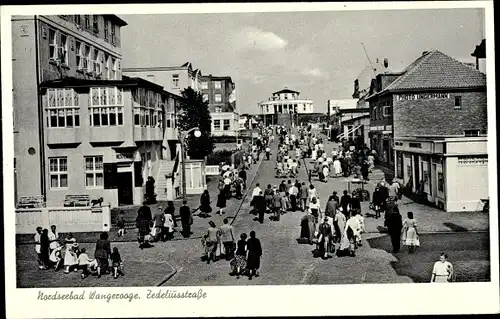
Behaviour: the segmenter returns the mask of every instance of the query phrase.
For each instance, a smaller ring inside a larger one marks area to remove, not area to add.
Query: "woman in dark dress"
[[[212,210],[212,209],[210,206],[210,196],[208,190],[205,190],[201,196],[200,201],[200,208],[201,214],[199,214],[203,217],[208,217]]]
[[[219,210],[218,214],[221,215],[224,213],[223,210],[226,206],[226,197],[223,191],[220,191],[220,192],[217,199],[217,207],[221,210]]]
[[[255,231],[250,231],[250,238],[247,242],[247,249],[248,253],[247,262],[247,268],[249,272],[249,280],[251,280],[254,275],[258,278],[258,270],[260,267],[260,259],[262,255],[262,249],[261,245],[260,240],[256,238],[256,234]]]
[[[151,231],[152,221],[152,216],[150,208],[147,205],[145,201],[142,207],[139,208],[138,213],[136,220],[136,226],[138,230],[138,242],[140,243],[139,247],[142,249],[152,247],[149,242],[148,238]]]
[[[232,259],[230,263],[232,270],[232,275],[236,275],[239,280],[239,277],[245,269],[247,264],[246,256],[247,252],[247,243],[246,239],[247,237],[246,233],[242,233],[240,236],[240,240],[238,240],[237,245],[237,249],[235,254],[235,258]]]
[[[101,276],[101,270],[105,270],[103,271],[107,273],[109,265],[108,260],[111,254],[111,248],[108,233],[104,232],[100,234],[100,238],[97,242],[94,257],[96,258],[98,265],[97,270],[98,278],[102,277]]]
[[[41,249],[41,260],[47,269],[50,268],[51,264],[49,258],[50,254],[49,252],[50,242],[48,234],[48,229],[43,229],[42,233],[40,237]]]

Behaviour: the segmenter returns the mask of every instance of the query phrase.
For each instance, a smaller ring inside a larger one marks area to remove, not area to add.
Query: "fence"
[[[33,234],[38,226],[49,229],[51,225],[56,225],[59,231],[64,233],[71,232],[94,232],[109,231],[111,227],[110,206],[103,206],[101,207],[58,207],[40,208],[16,209],[16,234]]]

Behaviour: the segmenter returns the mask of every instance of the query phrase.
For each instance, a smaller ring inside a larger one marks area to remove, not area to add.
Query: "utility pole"
[[[373,65],[373,64],[370,59],[366,49],[363,43],[361,43],[363,47],[365,54],[372,68],[373,73],[376,75],[374,66]]]

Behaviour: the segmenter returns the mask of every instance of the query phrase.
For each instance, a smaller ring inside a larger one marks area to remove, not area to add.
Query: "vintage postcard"
[[[494,31],[492,1],[333,3],[147,4],[35,6],[6,6],[1,8],[5,269],[8,318],[260,316],[444,314],[495,313],[499,310],[498,234]]]

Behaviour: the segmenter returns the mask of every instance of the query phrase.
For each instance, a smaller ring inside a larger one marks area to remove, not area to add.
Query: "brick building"
[[[201,78],[201,90],[204,100],[209,102],[209,109],[212,119],[212,125],[211,134],[214,136],[236,136],[239,129],[239,123],[238,114],[236,110],[236,106],[235,85],[230,76],[214,76],[210,74]]]
[[[30,16],[13,16],[11,20],[12,26],[13,105],[14,127],[15,196],[45,195],[48,184],[46,173],[50,166],[45,152],[47,128],[46,115],[49,110],[44,109],[43,98],[39,92],[41,83],[70,77],[88,80],[121,80],[121,53],[120,28],[126,25],[125,21],[114,15],[32,15]],[[62,121],[56,124],[63,130],[74,131],[77,119],[81,119],[78,107],[70,107],[61,109],[57,108],[53,110]],[[69,98],[68,103],[73,103],[73,99]]]
[[[438,51],[425,52],[395,79],[388,75],[387,80],[388,85],[375,81],[383,87],[370,100],[371,113],[377,120],[372,121],[372,126],[382,126],[386,129],[392,125],[394,148],[395,177],[415,193],[421,194],[424,199],[448,211],[460,211],[477,210],[483,199],[488,197],[487,168],[487,121],[486,76],[477,70]],[[380,120],[380,113],[384,116]]]

